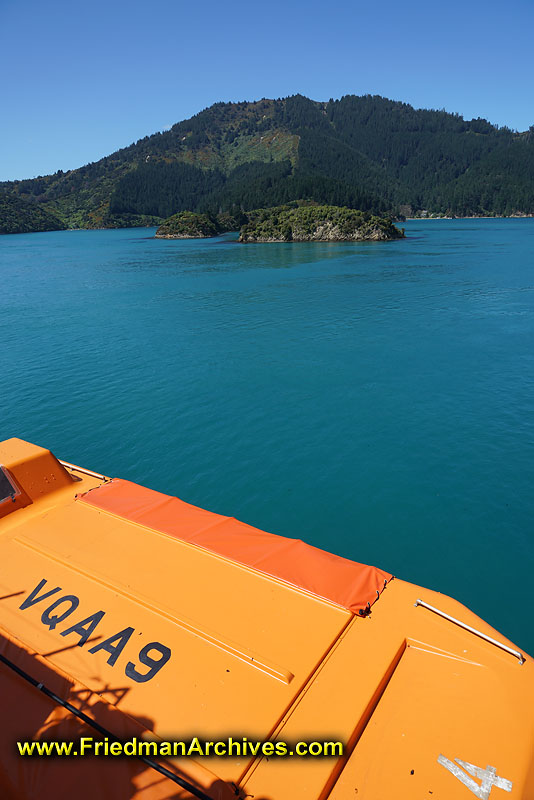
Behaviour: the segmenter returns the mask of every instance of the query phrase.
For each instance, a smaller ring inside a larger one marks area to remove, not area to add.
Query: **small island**
[[[175,239],[207,238],[217,236],[220,232],[219,226],[205,214],[195,213],[188,211],[182,211],[166,219],[156,232],[155,238]]]
[[[361,241],[383,241],[404,238],[404,232],[393,225],[390,219],[376,216],[369,213],[343,207],[319,205],[300,205],[296,207],[283,206],[267,209],[262,209],[249,213],[249,222],[242,227],[239,239],[242,243],[261,242],[284,242],[323,241],[336,242]]]
[[[157,230],[155,237],[163,239],[187,239],[210,238],[225,232],[240,230],[239,243],[260,242],[301,242],[308,241],[327,242],[382,241],[404,238],[404,231],[397,228],[389,218],[376,216],[371,213],[338,206],[312,204],[301,201],[272,208],[260,209],[232,215],[228,213],[206,214],[182,211],[173,215],[164,221]]]

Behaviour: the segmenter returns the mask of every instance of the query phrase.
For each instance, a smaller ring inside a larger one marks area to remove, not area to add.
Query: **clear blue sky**
[[[0,180],[30,177],[80,166],[196,113],[214,102],[287,96],[299,92],[318,101],[347,94],[379,94],[421,107],[444,108],[469,118],[482,116],[497,124],[523,130],[534,123],[534,0],[469,0],[392,2],[388,0],[322,0],[204,1],[162,0],[153,3],[134,0],[46,0],[0,0],[0,72],[2,76],[0,140]]]

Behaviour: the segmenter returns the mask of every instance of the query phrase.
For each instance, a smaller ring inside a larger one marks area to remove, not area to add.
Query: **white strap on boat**
[[[453,623],[503,650],[516,657],[521,665],[526,661],[524,654],[492,638],[480,631],[438,609],[426,603],[420,599],[416,599],[415,606],[421,606]]]

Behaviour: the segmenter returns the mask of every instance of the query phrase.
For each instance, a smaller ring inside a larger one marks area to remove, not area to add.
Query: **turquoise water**
[[[390,243],[237,245],[230,236],[208,241],[158,241],[149,229],[0,236],[1,437],[18,436],[51,448],[60,458],[141,483],[274,532],[297,537],[356,560],[381,566],[404,578],[455,596],[534,654],[532,575],[534,568],[534,219],[413,221],[406,223],[408,240]]]

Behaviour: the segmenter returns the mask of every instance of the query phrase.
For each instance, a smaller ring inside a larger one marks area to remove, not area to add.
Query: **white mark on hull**
[[[459,780],[480,800],[489,800],[492,789],[494,786],[508,792],[512,792],[512,782],[497,775],[496,768],[488,765],[485,769],[455,758],[456,764],[440,754],[438,757],[438,763],[445,767],[453,775]],[[477,778],[481,781],[480,785],[472,778]]]

